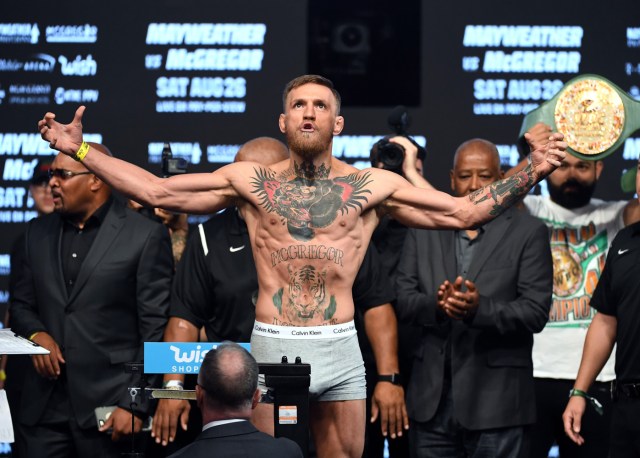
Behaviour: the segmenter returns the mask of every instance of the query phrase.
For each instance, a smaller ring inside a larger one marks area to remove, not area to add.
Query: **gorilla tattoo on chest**
[[[333,223],[339,215],[346,213],[351,209],[362,209],[362,203],[368,201],[366,194],[372,194],[366,187],[371,181],[369,171],[361,176],[357,173],[341,177],[328,178],[329,170],[321,167],[319,171],[310,171],[301,167],[296,167],[295,175],[292,179],[276,178],[275,172],[263,168],[255,169],[255,175],[252,179],[253,193],[259,197],[261,206],[269,212],[275,212],[280,216],[282,223],[286,225],[291,236],[300,241],[308,241],[313,239],[315,235],[315,229],[326,227]]]

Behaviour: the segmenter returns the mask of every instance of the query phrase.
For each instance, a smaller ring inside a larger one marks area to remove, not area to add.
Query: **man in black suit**
[[[11,302],[12,328],[50,351],[49,355],[32,357],[33,366],[26,375],[21,405],[20,435],[25,457],[115,457],[131,446],[128,441],[112,442],[131,432],[131,400],[127,388],[139,384],[137,378],[124,372],[124,362],[143,360],[143,341],[160,341],[166,323],[173,263],[168,232],[162,225],[132,211],[112,196],[110,188],[81,164],[60,153],[51,166],[49,184],[52,190],[55,212],[31,221],[25,235],[25,259]],[[98,431],[94,410],[100,406],[117,406],[108,420]],[[145,405],[134,406],[135,432],[139,431],[146,416]],[[101,145],[91,146],[108,155],[108,150]]]
[[[299,446],[288,438],[274,438],[257,430],[250,422],[251,414],[260,399],[260,391],[258,387],[258,366],[253,356],[238,344],[231,342],[224,342],[215,349],[208,352],[202,363],[196,387],[197,403],[202,413],[204,427],[194,442],[169,457],[172,458],[187,457],[191,458],[220,457],[268,457],[297,458],[303,456]]]
[[[547,230],[543,223],[516,209],[510,209],[500,217],[474,230],[446,231],[409,230],[398,272],[398,297],[397,312],[400,319],[422,327],[422,338],[417,348],[408,390],[407,404],[411,421],[410,446],[414,457],[512,457],[527,456],[528,426],[535,421],[535,409],[531,354],[533,333],[541,331],[547,321],[552,285],[552,267]],[[468,195],[502,177],[499,156],[494,144],[484,140],[476,139],[463,143],[457,150],[451,175],[451,186],[457,196]]]

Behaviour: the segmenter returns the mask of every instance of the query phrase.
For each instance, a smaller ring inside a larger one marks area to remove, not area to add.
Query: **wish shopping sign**
[[[200,366],[206,354],[210,351],[217,348],[220,343],[216,342],[201,342],[197,343],[189,342],[144,342],[144,373],[149,374],[199,374]],[[250,343],[239,343],[239,345],[250,351]]]

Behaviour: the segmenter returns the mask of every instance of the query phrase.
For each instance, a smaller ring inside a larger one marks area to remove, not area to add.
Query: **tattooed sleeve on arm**
[[[535,182],[533,175],[533,167],[530,165],[524,169],[511,177],[493,183],[470,194],[469,199],[476,205],[490,199],[492,200],[494,204],[489,214],[493,216],[499,215],[507,209],[512,203],[520,198],[528,192]]]

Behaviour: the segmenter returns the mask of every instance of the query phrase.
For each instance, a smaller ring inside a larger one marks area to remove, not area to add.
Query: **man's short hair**
[[[295,88],[308,84],[317,84],[329,88],[332,92],[336,100],[336,114],[340,114],[341,102],[341,97],[339,93],[335,88],[331,80],[328,79],[319,75],[302,75],[290,81],[285,87],[283,94],[283,110],[286,111],[287,96]]]
[[[215,349],[208,352],[202,363],[198,377],[198,385],[205,390],[208,400],[219,408],[234,409],[250,408],[258,384],[258,365],[255,359],[249,352],[239,345],[233,342],[224,342]]]

